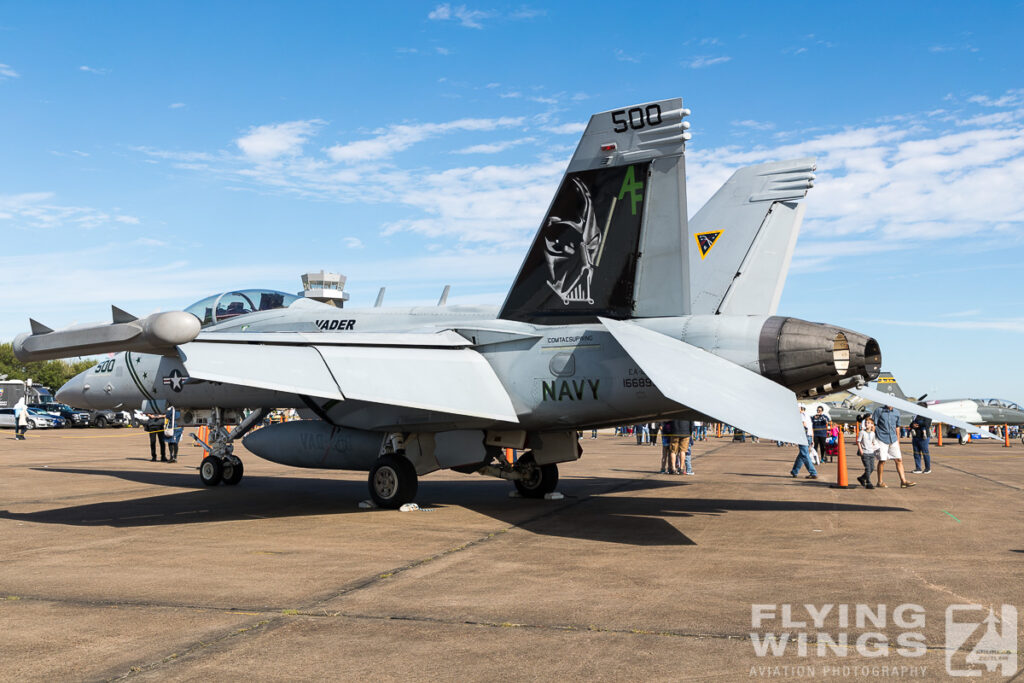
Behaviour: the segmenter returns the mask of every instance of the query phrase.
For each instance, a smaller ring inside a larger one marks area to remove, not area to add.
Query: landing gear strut
[[[215,486],[221,483],[228,485],[236,485],[241,481],[244,470],[242,462],[233,452],[233,441],[242,436],[262,420],[266,413],[266,409],[260,408],[251,413],[230,433],[224,428],[221,408],[214,408],[210,431],[209,442],[205,442],[193,433],[192,438],[202,446],[206,452],[199,469],[201,482],[207,486]]]

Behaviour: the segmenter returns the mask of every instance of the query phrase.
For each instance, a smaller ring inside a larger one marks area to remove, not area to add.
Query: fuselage
[[[497,308],[473,306],[431,307],[392,309],[340,309],[302,301],[287,308],[248,314],[205,328],[204,333],[249,333],[302,332],[314,346],[321,334],[324,341],[343,342],[346,334],[455,330],[487,361],[511,398],[520,429],[544,429],[597,426],[698,414],[666,398],[599,322],[567,325],[540,325],[494,318]],[[187,367],[188,344],[177,357],[124,351],[73,378],[58,393],[58,399],[78,407],[136,409],[145,401],[162,400],[181,408],[311,408],[311,398],[300,394],[190,378]],[[634,319],[636,324],[703,349],[756,373],[765,374],[764,330],[778,328],[768,325],[769,316],[685,316],[670,318]],[[384,430],[399,428],[432,431],[502,427],[492,420],[376,404],[357,400],[319,401],[313,405],[336,424],[357,429]],[[773,356],[770,367],[786,363]]]

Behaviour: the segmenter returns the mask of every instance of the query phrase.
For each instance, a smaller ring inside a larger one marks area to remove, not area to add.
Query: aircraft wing
[[[600,318],[602,324],[666,397],[687,407],[760,437],[790,443],[806,442],[806,434],[803,427],[795,394],[784,387],[738,365],[697,347],[628,322]]]
[[[181,358],[190,376],[201,379],[337,400],[357,400],[518,423],[518,418],[508,393],[482,355],[470,349],[451,345],[465,346],[467,342],[457,335],[366,334],[355,345],[340,342],[298,344],[292,333],[281,336],[292,343],[251,343],[255,335],[241,333],[236,335],[220,334],[212,341],[195,341],[179,347]],[[368,336],[375,336],[375,344],[368,343]],[[320,342],[324,335],[312,335]]]
[[[931,418],[933,421],[954,426],[969,433],[978,434],[986,438],[998,438],[986,430],[933,409],[925,408],[913,403],[896,397],[891,394],[885,393],[866,386],[848,389],[851,393],[871,401],[884,405],[888,405],[907,413]]]

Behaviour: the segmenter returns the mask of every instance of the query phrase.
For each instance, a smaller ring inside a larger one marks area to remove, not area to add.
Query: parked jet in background
[[[916,398],[906,396],[891,373],[883,372],[879,374],[874,390],[863,388],[849,391],[840,401],[813,402],[811,411],[821,405],[832,421],[847,424],[855,423],[861,415],[872,413],[878,406],[884,404],[891,405],[901,410],[901,426],[910,426],[915,415],[926,416],[962,433],[973,433],[988,437],[992,436],[988,431],[978,428],[977,424],[1024,424],[1024,411],[1017,405],[997,399],[981,400],[963,399],[951,401],[933,400],[926,402],[926,406],[917,405],[926,398],[927,394]]]
[[[87,408],[137,406],[144,400],[164,400],[182,409],[187,424],[210,419],[212,438],[199,470],[204,484],[238,484],[243,468],[231,445],[273,408],[305,408],[320,418],[267,426],[246,436],[244,446],[261,457],[292,466],[369,471],[370,494],[380,506],[395,507],[414,499],[418,476],[444,468],[511,479],[524,496],[543,496],[557,484],[557,463],[576,460],[582,453],[575,430],[672,418],[716,419],[765,438],[796,442],[804,438],[795,400],[858,385],[877,377],[882,355],[874,338],[839,327],[775,315],[802,217],[800,201],[814,182],[812,158],[739,169],[687,225],[684,159],[688,111],[674,98],[601,113],[591,119],[503,306],[340,309],[270,291],[226,293],[181,311],[156,314],[140,320],[114,307],[114,323],[55,331],[32,320],[32,332],[14,340],[18,358],[33,360],[112,351],[121,353],[71,380],[58,393],[59,400]],[[223,427],[231,411],[254,409],[230,434]],[[527,451],[514,465],[501,456],[505,446]]]

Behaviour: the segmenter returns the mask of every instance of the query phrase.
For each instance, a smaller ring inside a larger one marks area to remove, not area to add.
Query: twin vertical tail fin
[[[876,389],[881,392],[887,394],[906,400],[918,400],[910,397],[907,397],[901,389],[892,373],[886,372],[881,372],[877,379]]]
[[[689,125],[681,99],[676,98],[600,113],[592,116],[502,309],[501,318],[548,324],[594,321],[598,316],[619,319],[635,317],[642,308],[646,315],[681,315],[685,309],[682,288],[683,227],[686,223],[684,148]]]
[[[804,204],[797,204],[813,185],[815,165],[813,158],[795,160],[762,164],[738,169],[690,221],[689,230],[694,236],[696,249],[691,250],[689,264],[690,314],[775,315],[804,213]]]
[[[813,183],[813,159],[762,165],[739,170],[687,226],[685,159],[689,111],[678,97],[600,113],[592,116],[500,313],[501,318],[544,324],[590,322],[599,317],[622,319],[723,313],[771,315],[778,303],[803,213],[796,203]]]

